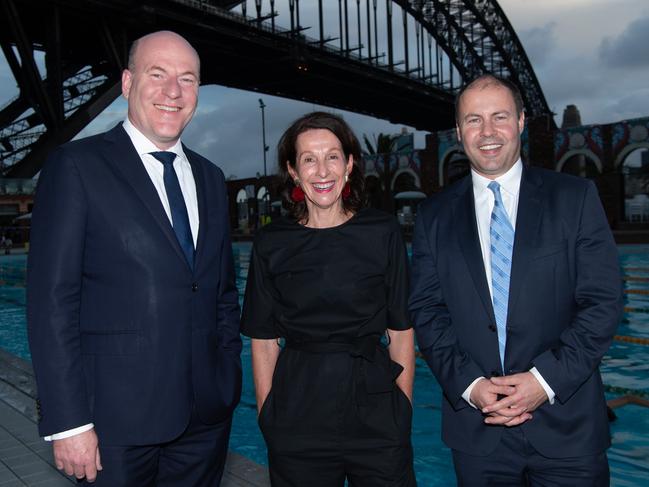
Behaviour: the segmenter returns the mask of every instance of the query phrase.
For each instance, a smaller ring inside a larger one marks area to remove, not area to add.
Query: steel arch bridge
[[[223,85],[291,98],[365,114],[431,131],[453,127],[453,98],[464,83],[483,72],[492,72],[509,78],[520,86],[528,117],[547,116],[551,113],[530,63],[519,40],[496,0],[140,0],[0,0],[0,44],[20,92],[0,108],[0,172],[7,177],[33,177],[40,169],[49,150],[70,139],[119,96],[121,71],[125,66],[130,42],[148,32],[167,28],[183,34],[196,48],[202,60],[202,83]]]

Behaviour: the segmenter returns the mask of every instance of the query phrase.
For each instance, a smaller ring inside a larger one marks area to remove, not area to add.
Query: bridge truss
[[[461,86],[480,73],[492,72],[509,78],[521,87],[528,118],[551,114],[530,63],[514,31],[496,0],[54,0],[0,0],[0,44],[20,92],[0,109],[0,171],[8,177],[31,177],[39,171],[49,150],[71,139],[120,94],[120,71],[125,67],[130,42],[151,30],[170,29],[182,34],[196,47],[202,60],[202,81],[306,101],[365,114],[430,131],[453,127],[453,99]]]

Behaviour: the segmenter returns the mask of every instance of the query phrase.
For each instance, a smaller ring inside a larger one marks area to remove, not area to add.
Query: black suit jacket
[[[239,400],[241,384],[239,310],[230,239],[226,191],[222,172],[207,160],[184,147],[196,184],[200,224],[194,269],[190,270],[156,190],[121,123],[109,132],[63,145],[50,156],[41,174],[34,206],[28,270],[28,318],[29,338],[41,406],[40,435],[48,435],[93,422],[101,443],[131,445],[166,442],[181,434],[187,424],[193,406],[206,424],[228,419]]]
[[[620,318],[621,308],[621,282],[616,248],[595,187],[590,181],[535,168],[524,168],[521,182],[512,262],[504,371],[500,366],[495,320],[478,237],[472,183],[470,176],[424,202],[419,209],[413,240],[413,265],[410,307],[420,349],[443,389],[443,439],[451,448],[477,455],[488,455],[499,442],[504,427],[484,425],[482,414],[460,397],[476,377],[524,372],[535,366],[556,394],[555,404],[544,403],[534,414],[534,418],[522,425],[527,438],[540,453],[549,457],[569,457],[602,452],[609,444],[608,423],[603,388],[598,366],[612,339]]]

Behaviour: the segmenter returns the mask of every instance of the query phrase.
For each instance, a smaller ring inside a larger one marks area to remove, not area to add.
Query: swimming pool
[[[630,394],[649,400],[649,346],[641,343],[642,339],[649,339],[649,245],[619,246],[620,262],[625,281],[625,314],[617,333],[627,341],[616,340],[604,359],[601,369],[607,389],[607,399]],[[455,481],[450,452],[441,442],[441,390],[424,362],[418,358],[416,373],[413,424],[413,443],[415,454],[415,468],[419,485],[425,487],[454,485]],[[611,424],[613,446],[608,452],[611,466],[612,485],[626,487],[645,485],[649,472],[649,408],[630,404],[614,410],[619,419]],[[0,346],[20,357],[29,359],[25,327],[25,255],[0,256]],[[244,366],[244,383],[241,403],[235,412],[230,446],[234,450],[259,463],[266,464],[266,450],[257,426],[253,383],[250,371],[250,348],[248,339],[244,338],[243,362]],[[233,246],[240,300],[243,296],[251,248],[250,243],[237,243]]]

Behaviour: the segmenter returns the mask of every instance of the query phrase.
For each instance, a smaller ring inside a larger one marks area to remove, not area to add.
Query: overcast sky
[[[530,59],[550,107],[556,114],[558,125],[566,104],[576,104],[580,110],[583,124],[606,123],[649,115],[649,0],[499,0],[501,6],[517,33]],[[258,102],[259,94],[215,86],[202,86],[200,95],[199,110],[182,138],[184,142],[222,167],[226,176],[247,177],[263,172],[260,111]],[[306,112],[320,107],[261,94],[266,106],[266,142],[271,148],[268,154],[268,172],[272,173],[276,165],[274,151],[278,138],[291,121]],[[362,134],[397,133],[402,127],[360,115],[342,112],[360,138]],[[83,131],[82,136],[108,129],[125,116],[126,104],[120,98]],[[0,55],[0,107],[17,95],[16,84],[4,60]],[[425,134],[417,132],[415,142],[417,147],[423,147]],[[301,0],[302,12],[306,11],[310,1]]]

